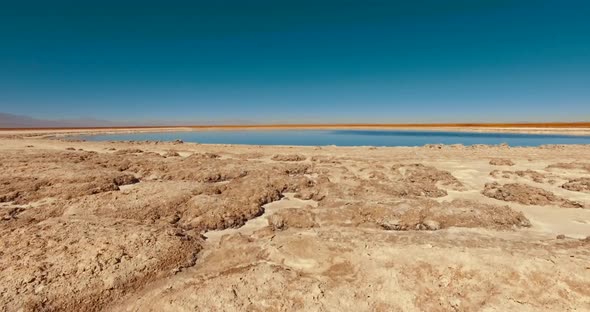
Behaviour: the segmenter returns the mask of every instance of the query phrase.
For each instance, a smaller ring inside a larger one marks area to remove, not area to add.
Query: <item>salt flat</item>
[[[590,146],[509,147],[505,146],[345,147],[235,146],[161,142],[72,142],[53,137],[38,136],[15,131],[0,137],[0,201],[2,247],[0,261],[1,310],[177,311],[182,310],[324,311],[341,310],[370,311],[425,311],[590,310]]]

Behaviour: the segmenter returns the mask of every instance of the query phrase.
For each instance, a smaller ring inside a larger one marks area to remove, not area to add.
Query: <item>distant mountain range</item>
[[[92,127],[115,126],[116,124],[110,121],[93,119],[74,119],[52,120],[38,119],[27,116],[10,114],[4,113],[0,113],[0,128],[25,128],[58,127]]]
[[[114,127],[137,126],[172,126],[195,125],[250,125],[255,123],[245,120],[219,120],[197,121],[140,121],[132,121],[128,122],[122,121],[118,122],[88,118],[54,120],[40,119],[22,115],[17,115],[0,112],[0,129],[5,128],[58,128],[81,127]]]

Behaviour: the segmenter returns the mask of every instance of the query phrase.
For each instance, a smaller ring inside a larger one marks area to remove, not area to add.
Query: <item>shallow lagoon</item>
[[[158,141],[172,141],[179,139],[188,142],[193,142],[215,144],[283,145],[316,146],[328,145],[347,146],[422,146],[426,144],[461,144],[465,145],[484,144],[492,145],[506,143],[512,146],[537,146],[547,144],[590,144],[590,136],[580,136],[533,134],[491,133],[435,131],[368,130],[224,130],[222,131],[193,131],[111,134],[79,136],[75,138],[93,141],[141,141],[145,140]]]

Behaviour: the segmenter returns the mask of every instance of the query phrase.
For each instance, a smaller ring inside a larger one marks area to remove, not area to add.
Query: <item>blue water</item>
[[[366,130],[270,130],[266,131],[252,130],[240,130],[238,131],[204,131],[115,134],[80,136],[75,138],[93,141],[127,141],[131,140],[140,141],[146,140],[157,141],[172,141],[178,139],[188,142],[219,144],[281,145],[319,146],[326,145],[349,146],[421,146],[427,144],[461,144],[465,145],[482,144],[492,145],[506,143],[512,146],[537,146],[547,144],[590,144],[590,136],[545,135],[531,134],[485,133],[461,132],[421,131],[388,131]]]

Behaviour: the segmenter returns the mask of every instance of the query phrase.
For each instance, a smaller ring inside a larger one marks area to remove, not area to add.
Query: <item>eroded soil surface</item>
[[[425,311],[590,310],[590,170],[583,157],[590,154],[588,146],[516,148],[505,146],[446,146],[409,148],[339,147],[296,147],[204,145],[175,142],[76,142],[53,139],[14,136],[0,139],[0,311],[295,311]]]

